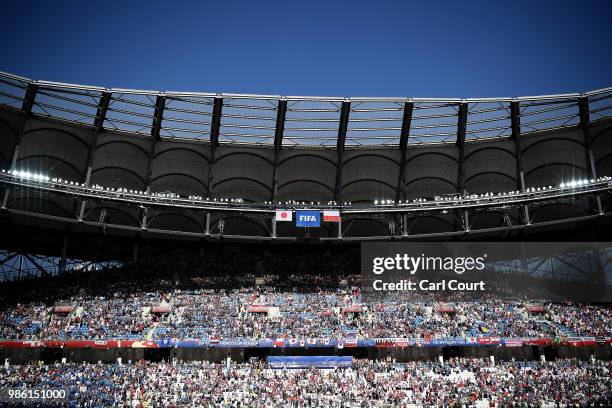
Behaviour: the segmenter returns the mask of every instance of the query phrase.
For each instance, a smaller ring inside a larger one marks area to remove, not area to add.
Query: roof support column
[[[404,237],[408,236],[408,218],[407,214],[403,213],[401,218],[402,222],[402,234]]]
[[[11,157],[10,171],[15,170],[20,152],[23,138],[27,122],[31,115],[35,100],[36,94],[38,90],[38,86],[33,83],[29,83],[27,87],[21,109],[21,118],[18,127],[18,131]],[[2,208],[6,208],[8,201],[10,189],[6,188],[2,203]]]
[[[11,165],[10,170],[15,170],[16,165],[19,155],[27,121],[31,115],[35,100],[36,94],[38,90],[38,86],[30,82],[27,87],[21,109],[21,118],[20,122],[17,136],[13,150]]]
[[[205,225],[205,234],[206,236],[210,235],[210,228],[211,214],[210,212],[206,212]]]
[[[217,147],[219,143],[219,137],[223,103],[223,98],[219,97],[214,98],[211,127],[210,138],[210,158],[208,178],[208,191],[207,196],[211,199],[213,198],[214,172],[215,155]]]
[[[133,243],[132,252],[132,258],[131,260],[133,264],[139,263],[138,262],[139,256],[139,238],[137,237],[136,236]]]
[[[278,187],[278,171],[280,152],[282,149],[282,143],[287,106],[287,100],[280,99],[278,103],[274,143],[274,163],[273,170],[272,189],[271,200],[273,204],[276,200]]]
[[[334,201],[341,204],[342,198],[342,170],[344,159],[344,151],[350,111],[351,103],[347,101],[342,102],[338,133],[337,142],[337,166],[334,194]]]
[[[513,101],[510,103],[511,121],[511,137],[514,143],[515,151],[516,177],[516,188],[523,193],[525,190],[525,185],[523,164],[522,157],[521,137],[520,116],[520,106],[518,101]],[[528,205],[524,205],[522,209],[523,211],[523,217],[525,224],[530,225],[530,220],[529,209]]]
[[[344,154],[345,144],[351,105],[351,102],[345,100],[342,104],[338,131],[337,146],[336,181],[335,179],[334,197],[333,199],[337,205],[342,205],[342,175],[344,159]],[[338,225],[337,233],[338,239],[342,237],[341,223],[337,223]],[[329,233],[331,237],[331,228]]]
[[[400,136],[400,140],[399,147],[401,155],[399,172],[396,193],[396,202],[406,199],[405,188],[406,184],[405,175],[406,164],[407,148],[413,111],[414,107],[414,102],[405,102],[402,125]]]
[[[59,270],[59,274],[63,274],[65,272],[67,263],[67,254],[69,239],[67,233],[63,238],[62,242],[61,255],[59,262],[58,268]]]
[[[111,99],[111,92],[103,92],[98,105],[96,116],[94,123],[94,130],[88,153],[86,168],[85,168],[80,181],[85,184],[86,188],[90,186],[90,182],[91,174],[95,151],[97,147],[98,137],[103,130],[103,126]],[[81,200],[80,209],[77,216],[79,221],[82,221],[86,204],[86,200]]]
[[[585,167],[587,170],[587,179],[596,179],[597,175],[591,142],[591,138],[589,126],[590,117],[589,112],[589,104],[588,97],[580,97],[578,100],[580,120],[580,127],[583,131],[585,151],[586,155],[585,160]],[[600,196],[595,196],[595,205],[598,213],[602,215],[602,208]]]
[[[151,129],[151,141],[148,156],[145,178],[145,188],[147,193],[150,193],[152,174],[152,166],[155,155],[155,152],[157,144],[160,139],[160,134],[163,118],[163,114],[165,106],[165,96],[159,94],[156,99],[154,116]],[[146,207],[141,210],[141,229],[147,229],[147,216],[148,210]]]
[[[458,151],[458,163],[457,186],[457,192],[463,196],[466,192],[465,170],[464,166],[465,162],[465,141],[467,125],[467,119],[468,105],[465,101],[459,104],[458,118],[457,137],[456,144]],[[467,208],[462,211],[461,220],[464,230],[469,231],[469,221]]]

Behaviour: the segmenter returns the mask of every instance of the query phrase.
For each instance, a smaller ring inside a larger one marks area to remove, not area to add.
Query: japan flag
[[[275,217],[276,221],[292,221],[292,210],[276,210],[276,214]]]

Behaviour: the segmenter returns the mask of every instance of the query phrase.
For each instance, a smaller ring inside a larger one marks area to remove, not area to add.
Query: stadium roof
[[[28,85],[35,86],[38,90],[33,113],[88,125],[92,124],[104,95],[109,95],[108,108],[105,113],[102,126],[109,129],[150,135],[154,128],[153,122],[156,112],[163,120],[158,129],[159,137],[169,139],[210,140],[217,137],[220,143],[273,145],[280,141],[284,147],[300,145],[336,147],[340,135],[344,137],[344,145],[348,147],[370,145],[399,146],[402,129],[409,125],[408,144],[455,143],[460,104],[468,104],[465,138],[466,142],[499,138],[511,135],[511,117],[508,104],[514,101],[521,104],[520,118],[522,133],[572,126],[578,123],[577,98],[589,99],[591,121],[612,115],[612,87],[584,93],[520,97],[471,98],[335,97],[262,95],[244,94],[152,91],[77,85],[45,81],[36,81],[6,73],[0,72],[0,103],[18,107],[23,102]],[[157,112],[157,99],[163,99],[162,112]],[[411,107],[411,117],[404,115],[407,105]],[[221,104],[215,117],[215,102]],[[343,105],[347,111],[342,115]]]
[[[227,235],[262,238],[299,236],[305,232],[287,224],[270,225],[274,208],[310,203],[343,207],[343,226],[339,233],[332,224],[311,232],[312,236],[354,238],[463,233],[483,229],[515,227],[607,213],[606,196],[594,204],[590,196],[580,199],[567,194],[529,204],[462,207],[459,213],[452,208],[422,209],[413,214],[403,208],[371,208],[374,201],[404,201],[424,197],[511,192],[612,175],[612,145],[611,141],[612,87],[587,93],[517,98],[463,99],[290,97],[263,95],[212,94],[112,89],[38,81],[3,73],[0,77],[0,130],[5,136],[0,147],[0,168],[35,173],[83,184],[88,188],[96,185],[138,191],[171,192],[186,196],[244,200],[245,206],[234,206],[235,211],[219,211],[179,204],[160,208],[138,200],[128,202],[64,192],[32,189],[24,184],[3,195],[4,206],[16,217],[44,216],[60,224],[122,227],[134,234],[155,230],[203,237],[218,234],[221,220]],[[370,205],[366,212],[343,205]],[[398,230],[390,234],[391,220]]]

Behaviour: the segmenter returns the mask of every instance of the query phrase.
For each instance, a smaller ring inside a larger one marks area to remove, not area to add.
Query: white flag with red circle
[[[276,210],[276,214],[275,217],[276,221],[292,221],[293,217],[292,216],[292,210]]]

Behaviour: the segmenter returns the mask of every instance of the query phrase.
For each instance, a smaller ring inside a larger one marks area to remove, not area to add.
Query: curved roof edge
[[[42,80],[36,80],[1,71],[0,76],[39,85],[60,88],[106,92],[117,92],[127,94],[140,94],[144,95],[218,97],[241,99],[279,100],[280,99],[306,101],[324,101],[341,102],[345,101],[360,102],[445,102],[449,103],[474,102],[495,102],[526,101],[572,99],[580,97],[590,96],[608,92],[612,92],[612,86],[579,93],[554,94],[513,97],[465,98],[439,98],[417,97],[363,97],[357,96],[351,97],[329,96],[301,96],[229,93],[193,92],[130,89],[124,88],[110,88],[95,86],[65,83]]]

